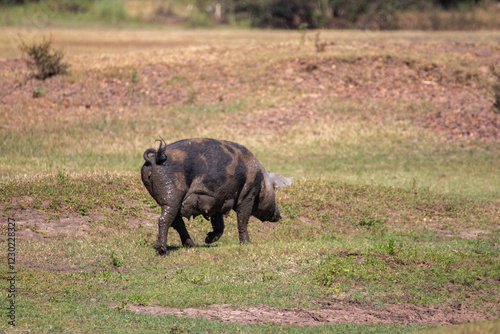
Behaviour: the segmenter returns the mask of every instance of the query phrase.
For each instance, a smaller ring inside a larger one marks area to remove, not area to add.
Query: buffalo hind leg
[[[166,247],[167,242],[168,230],[175,218],[176,212],[172,207],[168,206],[161,206],[161,212],[160,217],[158,221],[158,236],[156,244],[156,249],[159,255],[168,255],[167,245]]]
[[[173,222],[171,226],[178,232],[181,239],[182,245],[185,247],[195,247],[195,244],[191,238],[188,232],[183,219],[181,218],[183,217],[176,217]]]
[[[224,230],[224,223],[223,214],[221,213],[216,213],[216,214],[210,217],[211,225],[212,225],[213,231],[208,233],[206,239],[205,238],[205,243],[209,244],[215,242],[220,239],[220,238],[223,234]]]

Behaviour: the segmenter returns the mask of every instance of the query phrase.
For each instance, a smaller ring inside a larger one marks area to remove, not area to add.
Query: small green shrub
[[[23,42],[20,44],[20,50],[29,57],[24,60],[30,70],[35,70],[34,77],[41,80],[44,80],[52,76],[66,73],[69,66],[67,63],[62,62],[63,52],[59,50],[52,50],[52,40],[44,38],[40,43],[34,43],[29,45]]]
[[[139,293],[135,292],[132,297],[128,298],[128,301],[132,303],[136,303],[141,304],[146,307],[149,303],[149,299],[145,297]]]
[[[301,47],[303,45],[304,45],[306,37],[306,34],[308,30],[308,24],[305,22],[304,22],[299,25],[298,29],[301,35],[300,42]]]
[[[110,256],[111,264],[116,267],[121,267],[123,265],[123,261],[116,256],[115,251],[112,251]]]
[[[134,68],[132,71],[131,75],[131,79],[132,83],[137,83],[139,78],[139,75],[136,69]]]
[[[35,88],[33,92],[33,97],[36,98],[37,98],[46,93],[45,89],[41,86],[40,86],[36,88]]]

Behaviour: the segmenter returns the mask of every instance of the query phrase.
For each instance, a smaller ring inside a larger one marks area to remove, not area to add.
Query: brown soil
[[[319,60],[303,59],[296,59],[285,62],[279,72],[285,73],[284,79],[293,82],[296,90],[308,93],[318,97],[327,95],[347,98],[362,101],[388,103],[394,101],[410,102],[429,101],[432,106],[425,115],[414,115],[411,119],[424,127],[439,132],[447,139],[458,138],[488,140],[500,140],[500,113],[494,111],[492,90],[489,86],[489,81],[493,81],[493,74],[488,72],[488,68],[483,67],[480,72],[470,72],[436,64],[409,60],[387,56],[366,56],[352,59],[344,58],[328,58]],[[500,62],[499,52],[488,51],[487,55],[492,58],[493,63]]]
[[[83,215],[76,213],[70,213],[57,215],[45,213],[43,210],[28,208],[26,209],[9,209],[9,217],[14,218],[16,225],[16,237],[28,240],[39,240],[48,239],[56,237],[60,234],[69,234],[79,236],[83,236],[88,235],[91,230],[95,228],[103,230],[108,228],[99,223],[97,227],[93,227],[92,222],[98,221],[105,216],[95,213],[88,215]],[[137,218],[128,219],[130,229],[139,226],[156,227],[156,222],[157,216],[155,215],[146,220]],[[6,226],[6,220],[2,222],[2,226]],[[3,234],[0,239],[5,238]]]
[[[46,213],[40,212],[40,210],[30,208],[15,212],[11,210],[9,213],[9,217],[14,217],[18,229],[16,232],[16,237],[20,237],[24,239],[33,240],[39,240],[53,237],[60,233],[65,234],[69,233],[79,235],[84,235],[86,230],[89,228],[88,221],[88,217],[76,214],[69,214],[66,216],[58,218],[50,217]]]
[[[428,307],[404,304],[393,304],[381,309],[365,306],[356,305],[348,303],[339,302],[318,310],[305,310],[301,309],[285,310],[280,310],[267,307],[255,307],[243,309],[231,308],[221,305],[212,305],[206,309],[200,309],[190,308],[182,309],[156,306],[152,305],[131,304],[127,308],[134,312],[156,316],[173,315],[187,317],[201,317],[214,320],[243,324],[257,324],[268,323],[305,326],[332,324],[398,324],[413,325],[418,324],[451,325],[460,323],[473,322],[485,319],[484,315],[475,312],[462,309],[461,305],[457,304],[455,309],[446,310]]]

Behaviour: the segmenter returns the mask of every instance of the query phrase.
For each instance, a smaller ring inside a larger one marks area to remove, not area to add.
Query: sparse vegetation
[[[33,97],[36,98],[40,97],[41,96],[46,92],[44,88],[41,86],[39,86],[33,90]]]
[[[330,45],[334,45],[336,43],[325,41],[320,39],[320,32],[317,32],[315,36],[314,42],[315,46],[317,52],[324,52],[326,48],[326,46]]]
[[[197,93],[195,88],[190,83],[187,97],[186,104],[190,105],[196,102],[196,95]]]

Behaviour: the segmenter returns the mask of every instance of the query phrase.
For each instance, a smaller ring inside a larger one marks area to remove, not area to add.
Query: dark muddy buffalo
[[[177,230],[184,246],[195,246],[182,219],[201,215],[210,220],[214,230],[208,233],[205,242],[210,243],[217,241],[222,236],[224,229],[223,215],[233,209],[237,214],[237,222],[240,242],[250,242],[247,226],[251,214],[262,221],[277,222],[281,217],[275,201],[275,189],[290,185],[294,178],[287,178],[275,173],[268,173],[255,156],[243,146],[233,142],[204,138],[181,140],[168,145],[162,139],[158,150],[151,148],[145,151],[143,155],[145,162],[141,170],[142,181],[148,191],[161,208],[161,215],[158,222],[158,236],[156,247],[159,254],[167,254],[167,233],[170,226]]]

